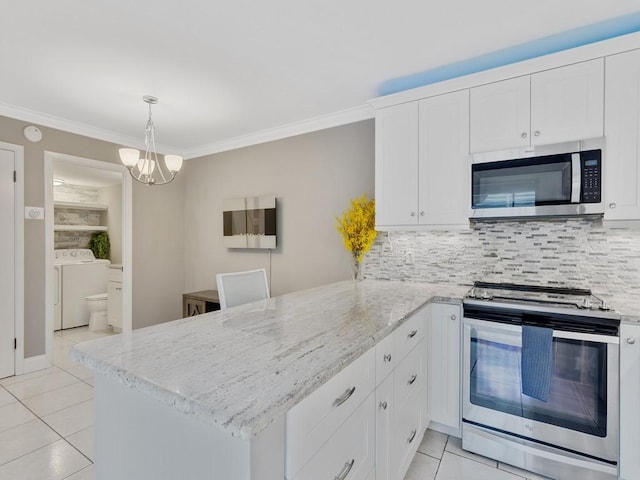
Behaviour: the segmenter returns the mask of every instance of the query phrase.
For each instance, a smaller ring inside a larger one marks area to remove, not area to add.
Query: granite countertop
[[[341,282],[285,295],[233,308],[136,330],[128,334],[108,337],[75,345],[71,351],[71,358],[105,376],[134,390],[142,392],[186,414],[218,427],[232,435],[244,439],[253,437],[395,329],[411,314],[430,300],[459,302],[468,290],[469,286],[388,281],[365,280]]]
[[[597,296],[605,300],[617,311],[621,314],[621,321],[625,323],[640,323],[640,292],[630,292],[626,291],[613,294],[605,294],[601,295],[596,292],[594,292]]]

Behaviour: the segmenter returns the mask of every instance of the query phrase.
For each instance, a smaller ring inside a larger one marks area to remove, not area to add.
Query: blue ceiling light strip
[[[638,12],[546,37],[507,48],[466,60],[453,63],[422,72],[386,81],[379,87],[379,95],[383,96],[439,82],[546,55],[623,35],[640,31],[640,12]]]

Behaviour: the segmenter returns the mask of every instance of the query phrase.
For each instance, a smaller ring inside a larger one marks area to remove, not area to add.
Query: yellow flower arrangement
[[[352,255],[357,268],[367,252],[374,243],[377,233],[375,230],[375,202],[373,199],[369,200],[366,195],[350,200],[350,207],[340,217],[336,217],[336,228],[341,235],[345,247]]]

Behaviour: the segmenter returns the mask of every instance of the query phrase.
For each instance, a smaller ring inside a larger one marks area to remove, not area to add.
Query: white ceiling
[[[53,175],[54,179],[60,179],[64,181],[66,185],[74,185],[100,188],[114,185],[121,184],[123,179],[121,173],[109,170],[105,170],[93,167],[87,167],[70,163],[63,161],[58,161],[54,160],[53,165]]]
[[[140,146],[148,109],[141,96],[154,94],[160,100],[153,110],[159,152],[191,155],[216,150],[221,143],[289,124],[361,107],[377,94],[383,81],[419,72],[640,10],[639,0],[544,0],[528,1],[506,0],[386,0],[237,0],[231,1],[209,0],[114,0],[108,1],[50,0],[0,0],[0,114],[66,129],[120,143]],[[362,113],[354,109],[354,119]]]

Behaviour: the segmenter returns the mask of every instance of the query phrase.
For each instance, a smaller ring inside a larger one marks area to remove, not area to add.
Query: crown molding
[[[84,123],[76,122],[63,118],[0,102],[0,115],[26,122],[33,123],[43,126],[116,144],[140,149],[144,151],[145,147],[143,137],[132,137],[116,133],[108,130],[100,129]],[[170,146],[159,144],[156,145],[158,151],[169,152],[179,151],[179,149]]]
[[[222,152],[282,139],[316,131],[374,118],[374,109],[368,105],[360,106],[300,121],[287,124],[277,127],[213,143],[199,147],[185,153],[185,159],[191,159]]]
[[[182,154],[185,159],[190,159],[281,139],[369,119],[374,118],[374,109],[368,105],[360,106],[265,130],[197,147]],[[131,137],[59,117],[0,102],[0,115],[14,119],[31,123],[120,145],[141,149],[145,148],[143,138]],[[182,149],[157,143],[157,151],[178,152]]]

